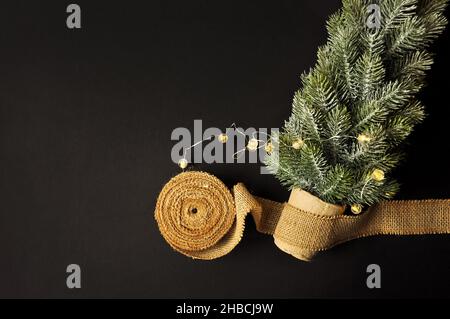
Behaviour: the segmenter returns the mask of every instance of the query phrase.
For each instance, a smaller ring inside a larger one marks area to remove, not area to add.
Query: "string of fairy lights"
[[[182,157],[178,162],[178,166],[183,170],[189,167],[189,162],[187,158],[188,151],[200,144],[213,141],[215,139],[222,144],[226,144],[230,140],[229,130],[233,130],[239,134],[245,137],[246,141],[245,147],[235,152],[233,156],[236,160],[246,152],[255,152],[263,148],[264,148],[265,152],[270,155],[274,150],[274,146],[271,135],[264,132],[254,131],[249,138],[240,128],[238,128],[234,122],[232,125],[223,132],[217,135],[213,135],[209,137],[196,142],[188,147],[184,148]],[[373,170],[371,174],[367,178],[365,183],[361,191],[361,199],[368,184],[373,181],[376,182],[383,182],[385,178],[385,172],[381,169],[378,168]],[[371,135],[363,133],[356,137],[352,136],[334,136],[329,139],[347,137],[356,139],[361,146],[366,146],[374,139]],[[303,140],[302,138],[294,138],[292,142],[289,146],[296,150],[300,150],[304,147],[307,140]],[[360,214],[363,210],[363,206],[360,204],[354,204],[350,207],[353,214]],[[262,134],[267,136],[267,140],[258,139],[257,137]],[[277,142],[285,144],[281,141]]]
[[[243,136],[246,140],[246,146],[233,154],[233,158],[237,159],[246,152],[244,151],[255,152],[263,148],[269,156],[273,152],[274,148],[271,135],[264,132],[258,131],[253,132],[250,139],[240,128],[238,128],[234,122],[230,127],[225,130],[225,133],[221,133],[217,135],[213,135],[209,137],[196,142],[183,150],[183,154],[182,158],[178,161],[178,165],[181,169],[185,169],[189,166],[189,162],[187,159],[187,152],[198,145],[216,139],[222,144],[226,144],[229,140],[230,137],[228,131],[232,129],[239,134]],[[262,140],[257,138],[258,135],[265,135],[267,136],[267,140]]]

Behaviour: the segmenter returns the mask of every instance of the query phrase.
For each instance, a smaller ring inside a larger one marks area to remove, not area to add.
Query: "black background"
[[[317,47],[326,41],[325,19],[341,5],[338,0],[290,1],[207,1],[76,1],[82,7],[82,30],[70,30],[65,26],[67,1],[2,1],[0,8],[0,127],[1,131],[0,166],[0,297],[146,297],[205,298],[392,297],[450,297],[450,252],[448,236],[392,237],[367,238],[347,243],[321,254],[311,264],[298,261],[276,248],[270,237],[258,234],[250,220],[242,243],[229,255],[214,261],[194,261],[172,251],[160,236],[153,217],[153,210],[159,189],[180,170],[170,159],[172,129],[179,127],[193,128],[193,119],[202,119],[204,127],[224,128],[234,122],[243,127],[280,127],[289,114],[292,97],[299,84],[299,74],[314,64]],[[428,80],[429,86],[422,95],[429,117],[416,131],[407,147],[408,160],[396,174],[403,184],[399,199],[449,198],[448,115],[449,32],[434,47],[436,62]],[[245,182],[255,193],[277,200],[286,200],[288,194],[272,176],[259,174],[259,165],[217,164],[197,167],[214,173],[230,185],[239,181]],[[66,266],[73,262],[82,267],[82,289],[70,290],[66,287]],[[382,289],[369,290],[366,286],[366,267],[373,262],[382,267]]]

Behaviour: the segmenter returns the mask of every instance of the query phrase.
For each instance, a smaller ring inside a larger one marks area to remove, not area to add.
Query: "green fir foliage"
[[[294,96],[291,115],[280,135],[271,137],[279,149],[268,158],[267,164],[283,184],[291,188],[299,187],[330,203],[371,205],[385,199],[393,198],[399,187],[390,174],[402,158],[400,147],[416,125],[424,119],[424,107],[415,97],[424,85],[425,72],[433,65],[432,56],[427,50],[432,43],[443,31],[447,23],[444,13],[448,0],[343,0],[343,7],[327,21],[328,40],[325,46],[319,48],[315,67],[301,77],[302,87]],[[367,23],[370,13],[367,7],[372,4],[378,4],[381,10],[381,28],[369,28]],[[384,178],[373,178],[374,170],[384,173]],[[294,141],[301,141],[301,148],[293,147]]]

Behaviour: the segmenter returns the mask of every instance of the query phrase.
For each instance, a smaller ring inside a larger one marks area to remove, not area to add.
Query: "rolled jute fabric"
[[[326,203],[306,192],[297,189],[292,192],[288,203],[281,203],[251,195],[244,185],[240,183],[233,187],[233,193],[217,178],[205,172],[184,172],[171,179],[163,188],[158,198],[155,211],[155,217],[161,234],[173,249],[192,258],[210,260],[226,255],[235,248],[242,238],[247,214],[251,214],[254,220],[258,231],[273,236],[275,244],[283,251],[299,259],[309,261],[318,253],[341,243],[358,238],[377,235],[401,235],[450,234],[450,200],[432,200],[386,201],[370,207],[364,214],[353,216],[344,215],[344,207]]]

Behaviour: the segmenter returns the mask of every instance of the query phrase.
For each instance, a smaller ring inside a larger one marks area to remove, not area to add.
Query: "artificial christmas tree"
[[[266,162],[282,183],[291,188],[304,190],[329,203],[351,205],[353,213],[359,213],[363,205],[372,205],[384,199],[391,199],[398,190],[398,185],[390,173],[402,159],[401,144],[424,117],[424,108],[416,96],[423,86],[425,73],[432,64],[432,56],[427,50],[431,43],[445,28],[447,21],[443,14],[448,0],[344,0],[342,9],[331,17],[327,23],[328,41],[318,52],[316,66],[302,76],[303,87],[296,93],[293,102],[292,114],[280,135],[273,138],[273,144],[278,146],[278,152],[273,152]],[[380,24],[371,24],[369,13],[374,4],[378,4]]]

